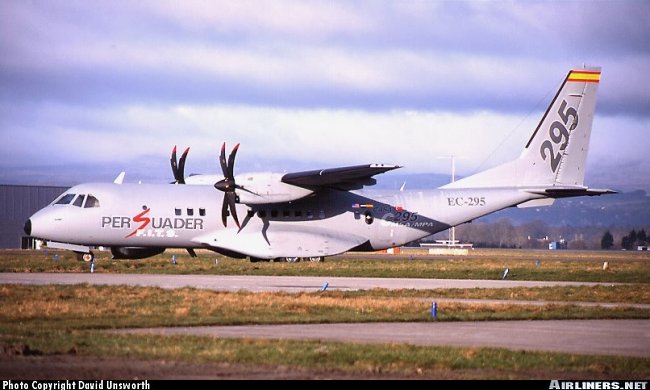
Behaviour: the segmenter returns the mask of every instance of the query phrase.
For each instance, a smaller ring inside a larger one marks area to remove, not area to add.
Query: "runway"
[[[245,291],[260,292],[264,291],[309,292],[318,291],[326,285],[328,290],[352,291],[379,288],[392,290],[399,289],[413,289],[492,288],[579,286],[612,285],[612,283],[567,282],[549,281],[482,280],[454,279],[375,278],[345,277],[262,276],[192,275],[119,274],[91,273],[0,273],[0,284],[32,284],[36,285],[57,284],[73,284],[122,285],[156,287],[171,289],[187,287],[220,291]]]
[[[175,335],[193,335],[229,338],[253,338],[307,340],[321,340],[343,342],[378,343],[403,343],[426,346],[483,347],[504,348],[514,350],[545,351],[576,354],[650,357],[650,320],[552,320],[548,321],[496,321],[474,322],[380,323],[307,324],[301,325],[207,326],[139,329],[126,329],[115,331],[121,333]]]

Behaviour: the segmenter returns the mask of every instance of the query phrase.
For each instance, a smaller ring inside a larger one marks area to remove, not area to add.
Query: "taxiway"
[[[347,342],[390,343],[405,343],[417,345],[476,347],[493,347],[520,350],[548,351],[581,354],[599,354],[650,357],[650,320],[568,320],[564,321],[514,321],[383,323],[311,324],[160,328],[117,331],[161,334],[208,335],[218,337],[236,337],[286,339],[310,339]],[[327,289],[348,291],[378,288],[389,289],[507,288],[522,287],[579,286],[612,285],[612,283],[494,280],[379,278],[336,277],[263,276],[179,275],[77,273],[0,273],[0,284],[21,284],[34,285],[67,284],[121,285],[155,287],[170,289],[188,287],[221,291],[252,291],[314,292]],[[553,302],[535,301],[440,299],[440,302],[454,301],[493,304],[545,305]],[[558,302],[554,304],[569,304],[595,306],[630,306],[646,309],[650,308],[647,304],[572,302]]]
[[[376,288],[389,289],[419,289],[480,288],[495,288],[576,286],[613,285],[610,283],[539,281],[489,280],[447,279],[382,278],[340,277],[266,276],[190,275],[121,274],[88,273],[0,273],[0,283],[44,285],[49,284],[73,284],[122,285],[156,287],[173,289],[187,287],[220,291],[250,291],[255,292],[270,291],[303,292],[317,291],[325,286],[330,290],[340,290],[344,291],[365,290]]]

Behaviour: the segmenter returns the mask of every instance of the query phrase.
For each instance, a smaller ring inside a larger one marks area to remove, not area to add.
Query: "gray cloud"
[[[643,2],[573,2],[565,3],[445,2],[333,3],[300,3],[293,15],[282,14],[282,4],[269,3],[260,10],[256,2],[197,2],[180,7],[166,1],[137,4],[114,2],[71,3],[43,2],[29,3],[9,2],[2,5],[10,22],[3,27],[1,47],[6,56],[0,62],[1,95],[13,99],[48,99],[86,105],[121,104],[125,102],[208,103],[232,102],[295,107],[351,107],[365,109],[409,108],[426,109],[483,109],[525,111],[540,98],[538,87],[554,86],[568,67],[584,62],[605,67],[605,78],[612,67],[614,81],[627,93],[602,97],[602,111],[648,115],[650,89],[630,76],[650,68],[648,17],[650,6]]]
[[[478,118],[477,113],[490,112],[510,125],[513,118],[542,111],[569,68],[584,63],[603,66],[597,113],[610,119],[602,132],[611,135],[628,125],[637,145],[650,146],[642,131],[650,126],[650,85],[645,74],[650,68],[650,3],[641,1],[557,2],[410,2],[252,1],[161,1],[25,2],[8,0],[0,3],[0,53],[0,130],[4,139],[0,151],[28,165],[46,152],[54,154],[61,163],[87,161],[106,164],[111,155],[138,160],[167,150],[171,144],[210,137],[218,144],[232,133],[241,139],[265,126],[287,135],[273,125],[282,122],[296,135],[298,127],[320,129],[314,121],[329,121],[351,132],[359,112],[398,125],[391,113],[410,111],[445,114],[458,118]],[[215,121],[223,117],[206,115],[202,119],[166,112],[188,107],[190,112],[219,111],[234,106],[241,108],[242,121],[229,117],[225,124],[248,130],[223,129]],[[94,140],[114,149],[101,154],[101,149],[77,144],[77,139]],[[249,137],[250,147],[265,158],[275,158],[272,150],[254,145],[257,137]],[[606,156],[610,140],[596,137],[594,150]],[[131,139],[143,143],[142,152],[118,145]],[[306,122],[300,124],[282,119],[300,112]],[[313,148],[315,141],[304,138],[295,148]],[[261,110],[278,110],[279,116],[260,114]],[[377,137],[361,124],[365,138]],[[33,170],[22,170],[24,178],[33,175]],[[630,158],[640,158],[636,147]],[[327,113],[307,116],[306,111]]]

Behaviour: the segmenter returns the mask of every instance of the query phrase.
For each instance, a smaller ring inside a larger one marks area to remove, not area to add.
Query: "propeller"
[[[173,174],[175,179],[174,184],[185,184],[184,171],[185,167],[185,163],[190,147],[186,148],[182,154],[179,161],[177,163],[176,146],[174,146],[170,160]]]
[[[226,161],[225,151],[226,145],[224,141],[222,146],[219,160],[224,177],[225,178],[215,183],[214,187],[219,190],[224,192],[224,198],[222,206],[222,221],[225,227],[227,224],[227,218],[229,209],[237,226],[240,227],[236,211],[236,203],[238,199],[235,189],[244,189],[235,183],[234,174],[234,160],[239,147],[238,143],[231,152],[227,160]]]
[[[227,218],[229,209],[237,226],[241,229],[236,210],[236,205],[239,201],[239,198],[235,191],[240,190],[256,195],[256,193],[247,189],[240,185],[236,184],[234,176],[234,163],[236,154],[240,145],[239,143],[233,148],[227,160],[225,153],[226,145],[225,142],[222,146],[219,160],[224,177],[225,178],[215,183],[214,187],[224,193],[224,198],[222,206],[222,221],[225,227],[227,224]]]

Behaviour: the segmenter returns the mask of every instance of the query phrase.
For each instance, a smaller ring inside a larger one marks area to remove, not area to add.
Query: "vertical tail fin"
[[[601,73],[600,68],[570,70],[518,159],[484,171],[444,186],[444,188],[492,187],[513,186],[521,187],[538,186],[584,186],[585,167],[596,101],[596,93]]]
[[[574,69],[569,72],[559,90],[519,158],[521,162],[519,168],[520,173],[519,180],[521,185],[551,184],[557,184],[581,187],[584,183],[585,167],[596,101],[596,93],[601,74],[600,67],[589,69]]]

